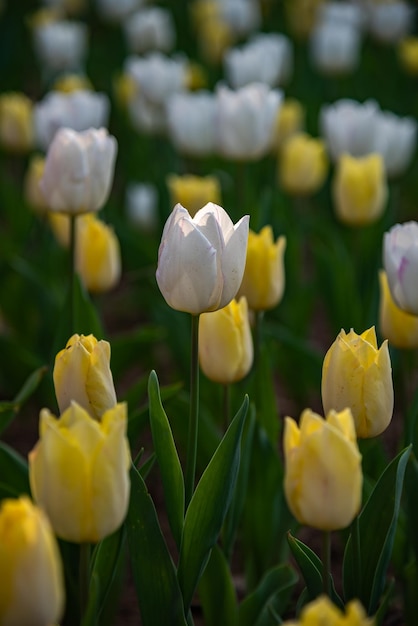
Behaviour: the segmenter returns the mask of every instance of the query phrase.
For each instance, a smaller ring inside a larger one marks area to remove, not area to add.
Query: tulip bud
[[[209,202],[192,218],[186,209],[179,204],[175,206],[165,225],[159,250],[158,265],[156,277],[159,288],[168,304],[175,309],[197,315],[204,312],[213,311],[225,307],[235,296],[241,283],[244,270],[247,245],[249,216],[244,216],[235,226],[222,207]]]
[[[418,269],[418,223],[413,221],[402,224],[397,224],[390,229],[384,236],[384,246],[383,261],[389,285],[390,291],[395,302],[404,311],[413,315],[418,315],[418,292],[416,284]]]
[[[118,404],[104,413],[100,421],[94,420],[77,402],[73,402],[58,420],[47,408],[42,410],[40,416],[40,439],[29,455],[29,475],[32,492],[36,501],[46,512],[56,533],[60,538],[77,543],[89,542],[95,543],[114,532],[122,524],[127,512],[130,488],[129,475],[130,459],[129,446],[126,434],[127,425],[126,404]]]
[[[32,504],[28,497],[24,496],[18,499],[3,499],[0,509],[0,621],[1,625],[31,626],[48,626],[59,621],[62,615],[64,606],[64,582],[59,550],[48,519],[40,509]]]
[[[418,316],[411,315],[400,309],[391,296],[386,273],[382,269],[379,273],[380,293],[379,320],[380,331],[382,336],[391,344],[397,348],[403,349],[408,348],[418,348]]]
[[[353,157],[344,153],[339,159],[333,187],[333,195],[336,213],[340,220],[348,225],[357,226],[373,223],[381,216],[385,208],[388,192],[383,161],[379,154],[371,154],[362,158]]]
[[[352,600],[346,606],[344,611],[334,605],[328,596],[320,596],[302,608],[298,621],[285,621],[282,626],[312,626],[316,625],[341,626],[374,626],[374,619],[368,617],[363,607],[358,600]]]
[[[291,417],[285,417],[284,436],[284,445],[285,467],[284,490],[289,508],[299,522],[321,530],[334,530],[344,528],[350,524],[361,507],[362,481],[361,456],[358,449],[353,417],[349,408],[340,412],[330,411],[325,420],[307,408],[302,414],[299,427]]]
[[[352,329],[347,335],[343,329],[328,351],[323,362],[322,379],[322,399],[324,410],[327,414],[330,410],[342,411],[346,406],[350,408],[355,422],[355,426],[358,437],[367,438],[377,436],[385,430],[390,422],[393,414],[394,398],[390,358],[387,340],[378,350],[375,329],[373,327],[358,336]]]
[[[104,412],[116,405],[116,397],[110,365],[110,344],[103,340],[98,341],[92,334],[87,336],[75,334],[68,341],[65,348],[56,355],[53,376],[55,391],[59,408],[62,413],[69,407],[72,401],[76,402],[95,418],[100,419]]]
[[[167,182],[171,197],[172,203],[174,205],[179,203],[187,209],[192,217],[193,217],[200,208],[210,202],[218,205],[221,201],[221,193],[219,181],[215,176],[205,176],[205,177],[189,175],[178,176],[171,175],[167,178]]]
[[[202,314],[199,323],[199,359],[202,370],[207,377],[213,381],[225,384],[233,383],[240,380],[246,376],[251,368],[253,360],[253,344],[248,315],[247,300],[243,296],[239,301],[233,300],[225,307],[216,311]]]
[[[114,163],[116,158],[117,144],[116,139],[108,134],[104,128],[98,130],[94,129],[79,132],[66,128],[61,128],[55,135],[47,154],[44,173],[40,185],[49,209],[70,214],[76,214],[99,210],[105,203],[109,194],[113,178]]]
[[[307,134],[301,133],[291,137],[283,146],[279,161],[279,177],[280,183],[284,190],[290,194],[299,195],[310,195],[316,192],[323,184],[327,175],[328,165],[328,161],[323,141],[309,137]]]
[[[28,97],[20,93],[5,93],[0,96],[0,143],[8,150],[19,153],[23,153],[27,152],[32,148],[33,142],[33,110],[32,103]]]
[[[273,308],[279,303],[283,295],[285,280],[283,258],[286,246],[286,238],[281,235],[274,244],[272,226],[266,226],[257,234],[251,230],[249,232],[246,262],[243,279],[238,294],[246,297],[250,310],[261,311]]]
[[[97,218],[95,214],[86,214],[80,217],[80,221],[77,225],[76,268],[84,285],[88,291],[96,293],[106,292],[114,287],[120,279],[121,273],[121,257],[119,241],[112,228]]]

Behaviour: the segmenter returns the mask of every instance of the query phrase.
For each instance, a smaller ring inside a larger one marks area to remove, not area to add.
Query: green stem
[[[88,605],[89,593],[90,571],[90,553],[91,547],[89,543],[80,543],[79,564],[79,588],[80,610],[81,619],[80,622],[82,622],[84,616]]]
[[[197,451],[198,427],[199,393],[199,371],[198,348],[199,315],[193,315],[191,329],[191,349],[190,372],[190,406],[186,467],[185,486],[185,502],[186,510],[190,501],[194,491]]]
[[[226,383],[223,387],[223,407],[224,429],[224,433],[228,429],[230,421],[230,413],[231,391],[231,385]]]
[[[331,535],[330,531],[324,531],[323,534],[323,586],[324,595],[325,593],[330,598],[330,581],[331,559]]]
[[[72,214],[69,216],[70,222],[70,256],[69,277],[70,299],[70,335],[74,334],[77,330],[76,325],[76,317],[75,294],[75,280],[76,240],[76,223],[77,215]]]
[[[356,597],[359,597],[360,592],[362,583],[361,576],[362,571],[361,566],[361,551],[360,538],[359,519],[357,515],[352,523],[351,528],[351,536],[353,555],[353,580],[355,581],[355,585]]]
[[[262,326],[264,311],[255,311],[254,334],[254,361],[253,368],[256,369],[258,365],[260,359],[262,336]]]

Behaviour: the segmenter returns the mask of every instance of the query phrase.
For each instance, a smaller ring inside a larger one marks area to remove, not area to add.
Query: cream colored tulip
[[[56,355],[53,376],[55,391],[61,414],[70,406],[72,401],[76,402],[98,420],[109,408],[115,407],[117,400],[110,365],[110,344],[103,340],[98,341],[92,334],[87,336],[75,334],[68,341],[65,348]]]
[[[285,283],[285,278],[283,258],[286,246],[286,237],[280,236],[274,243],[272,226],[265,226],[258,234],[250,230],[249,235],[246,262],[243,279],[238,294],[247,298],[249,308],[256,311],[261,311],[273,308],[279,303],[283,295]]]
[[[1,502],[0,513],[0,625],[5,626],[48,626],[59,621],[62,616],[64,607],[64,580],[59,550],[49,521],[43,511],[33,504],[26,495],[18,499],[6,499]]]
[[[77,403],[73,402],[58,420],[47,408],[42,410],[40,416],[40,439],[29,455],[29,478],[34,499],[46,512],[56,533],[60,538],[77,543],[90,542],[95,543],[114,532],[122,523],[126,515],[129,502],[130,483],[129,478],[130,456],[126,434],[127,424],[126,404],[118,404],[104,413],[100,421],[95,420]]]
[[[202,314],[199,323],[199,360],[201,368],[205,375],[213,381],[225,384],[233,383],[240,380],[246,376],[251,368],[253,360],[253,344],[248,315],[248,307],[245,297],[241,297],[239,301],[234,299],[224,308],[217,311]]]
[[[381,334],[389,343],[397,348],[404,349],[409,349],[418,348],[418,316],[412,315],[400,309],[393,299],[390,291],[386,273],[382,269],[379,273],[380,293],[379,316],[379,325]]]
[[[318,529],[329,531],[347,527],[358,513],[361,505],[362,481],[361,456],[358,449],[353,417],[350,410],[346,409],[340,412],[330,411],[325,419],[307,408],[302,414],[299,427],[291,417],[286,417],[284,431],[284,445],[285,467],[284,489],[289,508],[299,522]]]
[[[358,335],[352,329],[348,334],[342,329],[325,356],[322,373],[322,400],[325,413],[333,410],[340,411],[347,407],[351,409],[355,422],[357,437],[367,438],[377,436],[385,430],[390,422],[393,414],[394,398],[391,363],[387,340],[378,349],[375,328],[373,327]]]
[[[121,254],[119,241],[113,229],[108,225],[97,218],[95,214],[87,214],[79,217],[80,222],[77,226],[76,268],[84,285],[89,292],[102,293],[108,291],[117,285],[121,276]]]

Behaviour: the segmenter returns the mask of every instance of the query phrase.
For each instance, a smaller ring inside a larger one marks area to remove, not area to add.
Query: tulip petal
[[[224,279],[224,287],[221,300],[218,306],[221,308],[225,306],[235,297],[242,282],[245,267],[249,226],[249,216],[245,216],[234,226],[234,230],[230,234],[225,246],[222,259],[222,273],[228,280]]]

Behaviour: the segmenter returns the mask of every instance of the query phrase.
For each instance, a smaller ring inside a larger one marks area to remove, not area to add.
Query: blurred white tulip
[[[126,190],[126,210],[128,218],[131,224],[143,231],[147,233],[151,233],[157,230],[159,219],[157,207],[157,190],[155,186],[149,183],[131,183]]]
[[[216,144],[215,122],[216,116],[216,98],[212,93],[204,91],[189,93],[177,93],[171,96],[167,104],[168,131],[171,139],[176,148],[181,152],[196,156],[205,156],[214,152]]]
[[[131,51],[139,54],[155,50],[163,52],[167,52],[171,51],[175,43],[175,26],[171,15],[168,10],[158,7],[151,7],[142,9],[131,16],[124,22],[124,30],[128,46]]]
[[[218,0],[221,16],[231,29],[236,36],[244,36],[258,29],[261,23],[261,14],[259,4],[256,0]]]
[[[44,23],[37,26],[34,30],[34,44],[36,52],[43,69],[46,74],[52,74],[67,71],[80,71],[83,67],[87,52],[88,36],[87,26],[80,22],[62,20]]]
[[[400,0],[375,4],[369,3],[369,28],[371,33],[379,40],[386,43],[394,43],[399,41],[409,33],[413,26],[413,20],[415,9],[409,4]]]
[[[125,19],[132,13],[144,5],[144,0],[96,0],[97,11],[102,18],[109,21],[121,22]]]
[[[408,167],[412,159],[416,147],[417,135],[417,123],[413,118],[407,117],[399,117],[390,112],[380,112],[378,119],[378,128],[375,141],[375,150],[382,155],[388,177],[395,177],[402,174]]]
[[[332,74],[346,74],[354,71],[358,65],[359,61],[361,37],[359,29],[348,22],[328,21],[321,24],[314,29],[311,35],[310,47],[313,65],[321,72]]]

